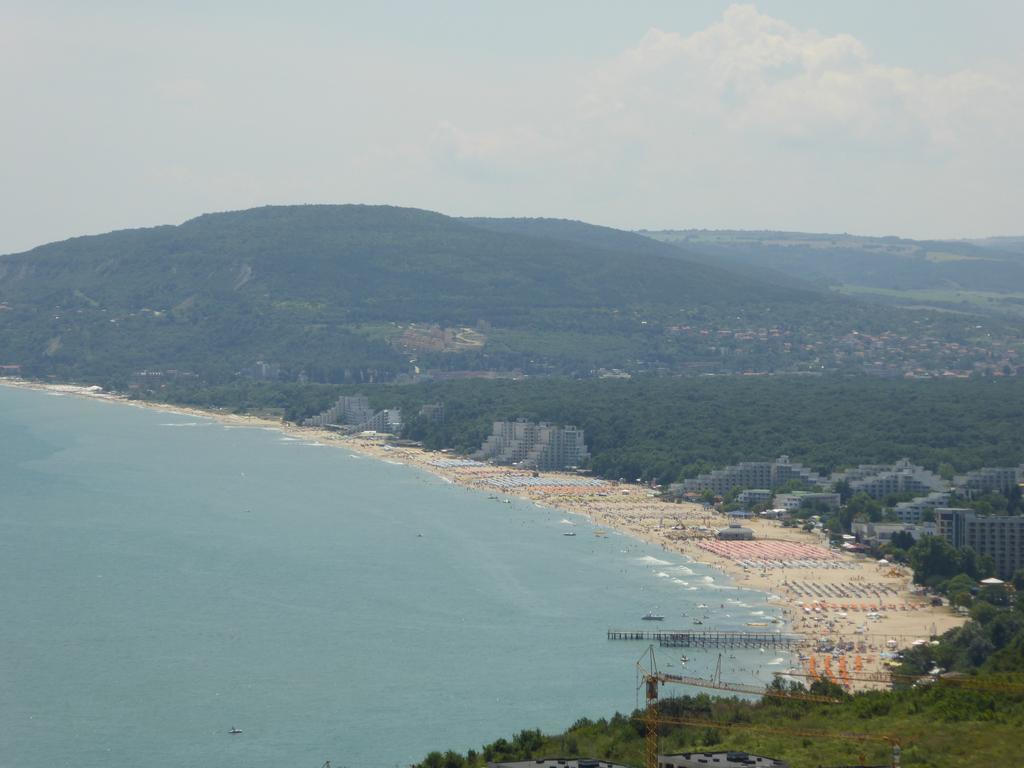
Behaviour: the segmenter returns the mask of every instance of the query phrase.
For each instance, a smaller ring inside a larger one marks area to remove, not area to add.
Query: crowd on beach
[[[441,474],[452,482],[491,493],[498,492],[584,516],[599,526],[618,530],[724,571],[740,585],[767,593],[780,607],[792,630],[806,637],[800,656],[804,674],[808,674],[812,660],[826,648],[829,661],[818,655],[818,675],[829,671],[832,658],[844,674],[835,673],[834,680],[855,689],[886,678],[887,663],[899,649],[920,643],[964,621],[947,607],[931,605],[914,586],[909,570],[831,548],[822,534],[784,527],[777,521],[753,519],[743,523],[753,531],[754,541],[728,541],[716,539],[716,531],[729,527],[729,518],[700,503],[665,503],[652,488],[637,484],[621,484],[563,473],[534,473],[513,468],[481,464],[436,466],[437,455],[417,448],[386,448],[375,439],[349,439],[345,443],[362,451],[391,458]],[[854,654],[847,672],[846,652]]]

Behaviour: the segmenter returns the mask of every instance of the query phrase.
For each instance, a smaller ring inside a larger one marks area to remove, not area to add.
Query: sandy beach
[[[665,503],[647,486],[613,483],[575,474],[530,472],[474,462],[447,452],[433,452],[413,447],[391,445],[380,435],[347,436],[331,430],[302,427],[262,418],[129,399],[81,386],[44,384],[14,379],[0,379],[1,385],[90,397],[190,416],[211,418],[230,426],[271,427],[301,439],[339,447],[387,461],[402,463],[501,499],[513,497],[585,517],[599,527],[621,532],[709,565],[727,574],[736,585],[767,593],[781,608],[788,630],[802,635],[801,664],[803,674],[826,676],[855,690],[876,686],[887,681],[886,660],[895,651],[922,643],[966,621],[946,607],[934,606],[914,588],[909,569],[831,549],[823,536],[761,519],[741,522],[754,531],[754,542],[719,542],[714,532],[729,525],[730,519],[695,503]],[[769,625],[757,631],[781,630],[784,625]],[[833,653],[825,648],[844,647],[847,653]]]

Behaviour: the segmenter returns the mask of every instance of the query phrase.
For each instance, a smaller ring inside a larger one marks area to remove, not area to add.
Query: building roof
[[[508,762],[488,762],[488,768],[631,768],[625,765],[589,758],[578,757],[580,758],[544,758],[526,761]]]
[[[687,768],[709,766],[715,766],[719,768],[788,768],[788,764],[784,762],[773,758],[741,752],[699,752],[659,755],[659,764],[664,763]]]

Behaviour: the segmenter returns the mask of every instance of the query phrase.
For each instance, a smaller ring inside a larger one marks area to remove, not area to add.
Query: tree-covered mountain
[[[409,356],[392,345],[390,323],[493,327],[498,337],[483,353],[498,358],[493,366],[477,358],[470,366],[499,367],[541,357],[556,361],[573,348],[572,336],[590,339],[590,346],[617,348],[607,361],[624,363],[653,353],[628,337],[642,333],[644,321],[661,322],[689,311],[726,312],[739,305],[754,307],[816,300],[813,293],[765,283],[714,266],[688,262],[672,249],[626,232],[612,245],[563,236],[527,234],[420,210],[355,205],[274,207],[205,215],[181,224],[76,238],[0,258],[0,361],[40,372],[97,372],[157,366],[221,372],[264,359],[299,367],[404,369]]]
[[[745,267],[773,270],[807,282],[894,303],[939,306],[977,312],[998,309],[1015,313],[1024,311],[1021,288],[1024,283],[1024,238],[992,238],[969,241],[923,241],[894,237],[870,237],[841,234],[818,234],[766,231],[664,230],[641,233],[659,242],[681,246],[692,258],[730,268]]]
[[[845,334],[902,332],[954,340],[967,350],[976,342],[973,322],[878,311],[776,272],[729,268],[633,233],[562,220],[457,219],[426,211],[382,206],[314,205],[265,208],[205,215],[181,224],[76,238],[0,257],[0,365],[19,365],[27,375],[98,379],[115,384],[143,369],[188,371],[207,381],[225,381],[262,360],[288,380],[303,372],[317,382],[384,380],[418,369],[509,371],[587,375],[602,368],[678,371],[692,364],[728,371],[823,369],[837,366],[829,347]]]

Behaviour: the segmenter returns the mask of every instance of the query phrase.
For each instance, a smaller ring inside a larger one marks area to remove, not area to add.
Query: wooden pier
[[[721,631],[715,630],[700,631],[668,629],[661,630],[607,629],[607,640],[657,641],[661,647],[730,648],[766,648],[790,650],[800,647],[807,640],[801,636],[776,632]]]

